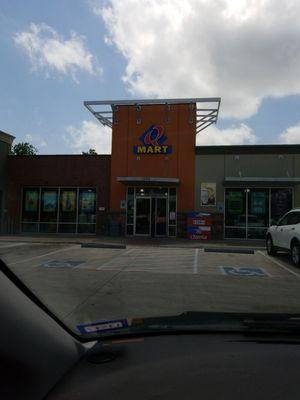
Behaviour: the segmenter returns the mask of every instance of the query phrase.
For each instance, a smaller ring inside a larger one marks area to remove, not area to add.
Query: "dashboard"
[[[98,344],[68,373],[46,398],[47,400],[112,399],[211,399],[257,399],[299,399],[300,393],[299,377],[300,355],[300,342],[282,337],[264,337],[233,334],[190,334],[186,335],[155,336],[135,339],[128,342],[118,342],[104,345]]]

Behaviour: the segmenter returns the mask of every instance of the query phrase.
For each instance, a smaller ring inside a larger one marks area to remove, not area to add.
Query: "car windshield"
[[[78,337],[85,338],[164,329],[203,328],[209,324],[211,330],[230,325],[241,327],[231,315],[260,315],[264,318],[300,314],[300,144],[299,112],[300,100],[298,19],[300,7],[297,2],[274,3],[270,1],[237,2],[225,1],[126,1],[40,2],[28,0],[25,7],[17,2],[2,1],[0,7],[1,58],[0,157],[0,255],[3,273],[31,291],[33,296],[48,308],[49,312]]]

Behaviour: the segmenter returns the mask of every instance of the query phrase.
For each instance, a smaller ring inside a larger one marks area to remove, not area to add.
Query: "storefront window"
[[[79,193],[78,216],[78,233],[95,233],[96,213],[96,192],[94,189],[90,189],[79,189]]]
[[[76,211],[77,193],[76,189],[61,189],[60,194],[60,209],[59,218],[60,222],[71,223],[75,223],[76,221]]]
[[[22,211],[22,232],[61,233],[95,233],[96,221],[96,190],[92,188],[26,188],[23,190]]]
[[[94,189],[79,189],[79,203],[78,218],[78,222],[79,224],[86,223],[95,223],[96,221],[96,194]]]
[[[225,238],[232,238],[264,239],[268,228],[271,224],[275,222],[286,212],[292,208],[292,189],[288,188],[240,188],[238,189],[226,189],[225,200]]]
[[[277,222],[281,216],[291,209],[292,207],[292,189],[271,189],[271,224],[273,224]]]
[[[28,189],[24,189],[23,194],[23,222],[38,222],[39,216],[39,189],[33,188],[34,189],[29,188]]]
[[[39,231],[45,233],[55,233],[57,230],[57,222],[58,200],[58,189],[52,188],[41,188],[41,199],[40,220],[41,222],[39,226]]]
[[[246,238],[246,194],[245,189],[227,189],[225,199],[225,237],[230,238]]]
[[[269,189],[248,189],[247,193],[248,193],[247,233],[247,238],[264,239],[266,234],[267,229],[269,225]]]
[[[41,209],[40,220],[43,222],[56,222],[57,220],[58,195],[58,190],[56,189],[48,189],[44,188],[41,192]]]
[[[40,195],[40,188],[27,188],[23,190],[22,209],[22,230],[25,232],[38,232],[39,211],[40,203],[39,199]]]
[[[133,235],[133,225],[127,225],[127,235]]]

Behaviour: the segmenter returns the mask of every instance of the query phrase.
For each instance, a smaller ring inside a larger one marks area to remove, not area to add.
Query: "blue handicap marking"
[[[238,267],[224,266],[220,266],[221,270],[227,275],[231,276],[248,277],[264,277],[269,275],[261,268],[255,267]]]
[[[50,260],[52,261],[48,261],[42,264],[43,267],[50,268],[74,268],[85,262],[83,261],[64,260]]]

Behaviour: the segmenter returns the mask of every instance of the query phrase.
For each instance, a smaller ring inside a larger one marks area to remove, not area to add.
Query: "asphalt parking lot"
[[[0,242],[0,256],[6,263],[32,290],[53,311],[68,324],[74,328],[79,324],[114,319],[177,314],[187,311],[234,311],[257,312],[300,312],[300,271],[291,264],[287,255],[281,255],[275,258],[267,256],[265,251],[257,250],[252,254],[239,254],[207,252],[198,248],[180,248],[164,246],[128,246],[124,249],[92,248],[82,248],[80,244],[71,244],[16,242]]]

